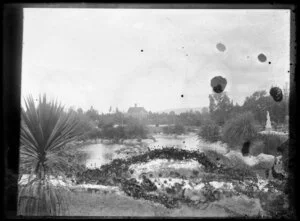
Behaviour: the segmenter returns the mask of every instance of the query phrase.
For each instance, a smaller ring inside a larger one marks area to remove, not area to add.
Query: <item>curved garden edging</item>
[[[191,151],[182,149],[168,148],[164,148],[162,149],[156,149],[143,154],[126,159],[116,159],[106,165],[102,165],[100,169],[91,169],[87,170],[82,173],[77,174],[77,182],[80,183],[86,182],[104,185],[110,185],[119,186],[126,194],[135,198],[141,198],[162,204],[168,208],[174,208],[183,203],[192,206],[197,206],[206,204],[220,200],[220,196],[226,194],[230,197],[233,196],[245,195],[251,199],[265,197],[264,191],[265,192],[277,194],[282,191],[282,184],[278,184],[275,182],[268,182],[264,187],[260,187],[257,176],[253,171],[239,168],[230,168],[221,164],[217,164],[209,159],[203,152]],[[198,199],[194,200],[190,198],[186,197],[185,190],[180,190],[181,186],[179,185],[167,188],[165,192],[158,191],[152,181],[145,177],[140,184],[136,179],[131,178],[129,169],[130,165],[140,163],[145,163],[156,159],[185,160],[193,159],[203,166],[203,170],[206,175],[201,181],[204,185],[201,193]],[[224,188],[215,188],[210,184],[215,181],[218,182],[229,182],[233,184],[233,189],[229,190],[225,190]],[[183,194],[179,195],[174,193],[183,191]]]

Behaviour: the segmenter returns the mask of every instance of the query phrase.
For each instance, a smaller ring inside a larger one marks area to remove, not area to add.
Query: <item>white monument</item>
[[[283,136],[287,138],[286,139],[288,138],[288,133],[282,132],[280,132],[272,130],[272,127],[269,113],[267,110],[267,119],[265,129],[264,131],[261,131],[258,133],[263,134],[272,134],[276,135],[275,134],[279,136]]]
[[[265,129],[267,131],[271,131],[272,129],[270,117],[268,110],[267,112],[267,119]]]

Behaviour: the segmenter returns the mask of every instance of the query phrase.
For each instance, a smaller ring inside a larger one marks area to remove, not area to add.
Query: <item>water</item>
[[[196,134],[192,133],[190,133],[186,135],[161,135],[161,134],[154,136],[157,142],[149,143],[149,148],[152,149],[160,148],[165,147],[171,147],[183,149],[192,150],[196,150],[199,143],[198,139]]]
[[[112,159],[112,154],[113,156],[114,150],[120,145],[116,144],[110,144],[96,143],[98,144],[94,144],[83,147],[83,151],[87,152],[89,155],[89,156],[86,162],[86,166],[89,168],[99,168],[101,165],[109,163]]]
[[[188,133],[190,134],[177,136],[173,135],[164,135],[160,134],[154,135],[155,141],[151,139],[142,140],[142,143],[135,140],[126,140],[121,144],[117,144],[101,143],[89,145],[83,148],[82,150],[88,152],[89,156],[85,165],[89,168],[99,168],[101,165],[109,163],[114,157],[116,151],[125,148],[133,148],[137,149],[139,148],[145,151],[151,149],[151,150],[164,147],[170,147],[186,149],[191,150],[195,150],[198,148],[199,142],[197,138],[197,135],[193,133]]]

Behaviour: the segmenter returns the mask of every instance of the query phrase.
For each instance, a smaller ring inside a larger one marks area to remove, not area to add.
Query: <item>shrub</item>
[[[164,126],[163,129],[162,129],[164,134],[171,134],[171,127],[169,126]]]
[[[128,124],[128,125],[125,129],[125,133],[127,138],[139,138],[143,139],[147,138],[147,134],[148,134],[147,128],[141,123],[136,122],[132,122]]]
[[[257,156],[262,153],[264,153],[264,148],[265,146],[263,141],[258,139],[256,140],[251,143],[250,150],[250,155]]]
[[[259,136],[261,138],[264,145],[263,149],[263,153],[268,154],[274,155],[278,155],[277,148],[278,147],[287,139],[283,136],[282,136],[275,134],[263,134]]]
[[[107,124],[103,126],[101,133],[101,137],[104,138],[108,139],[112,139],[114,138],[115,130],[115,129],[112,124]]]
[[[184,126],[177,124],[176,124],[173,131],[175,134],[184,134],[185,133],[185,129]]]
[[[70,193],[66,187],[60,186],[54,186],[49,180],[46,175],[46,179],[42,180],[37,178],[25,185],[19,186],[17,215],[28,216],[60,216],[69,215]]]
[[[205,140],[205,141],[214,142],[218,141],[220,139],[220,135],[219,126],[213,121],[207,121],[203,123],[203,126],[202,126],[198,135],[200,139],[201,138]]]
[[[120,127],[114,128],[114,138],[118,140],[118,139],[122,139],[126,138],[125,129],[125,127],[124,127],[118,126]]]
[[[163,127],[163,133],[166,134],[176,134],[178,135],[183,134],[185,133],[185,129],[184,126],[177,124],[174,126],[167,126]]]
[[[95,128],[91,129],[91,130],[87,132],[85,137],[89,139],[95,139],[99,138],[101,134],[100,135],[100,130],[98,128]]]
[[[92,122],[86,115],[82,114],[75,114],[76,119],[77,117],[78,124],[77,129],[81,134],[82,135],[78,137],[78,140],[85,140],[83,141],[90,139],[96,139],[95,135],[96,136],[98,136],[96,131],[97,129],[95,123]]]
[[[147,134],[148,132],[146,128],[143,124],[136,122],[131,122],[125,127],[121,126],[115,127],[111,124],[104,125],[102,128],[101,134],[101,138],[118,140],[123,139],[133,139],[131,138],[143,139],[147,137]]]
[[[231,119],[227,122],[224,125],[222,138],[224,142],[225,142],[230,145],[228,146],[234,147],[238,145],[240,146],[242,144],[247,141],[252,142],[257,136],[258,129],[254,119],[254,115],[250,112],[245,112]]]

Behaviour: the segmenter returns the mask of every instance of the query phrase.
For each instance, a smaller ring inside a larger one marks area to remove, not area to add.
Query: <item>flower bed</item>
[[[93,182],[103,185],[119,186],[123,192],[132,197],[138,199],[145,199],[162,204],[168,208],[176,208],[183,204],[194,207],[199,208],[217,201],[235,196],[246,196],[251,199],[259,199],[263,197],[262,193],[275,194],[282,194],[283,190],[283,182],[267,182],[257,178],[256,174],[252,171],[247,169],[234,168],[228,167],[224,164],[217,164],[209,159],[204,153],[200,153],[196,151],[188,151],[183,149],[167,148],[163,148],[150,151],[146,153],[126,159],[114,159],[111,163],[101,166],[101,169],[88,170],[78,175],[78,182]],[[191,170],[194,174],[188,177],[177,172],[188,166],[183,164],[189,164]],[[166,172],[155,173],[155,168],[158,169],[161,163],[170,166],[169,171],[161,169]],[[194,170],[196,166],[199,170]]]

